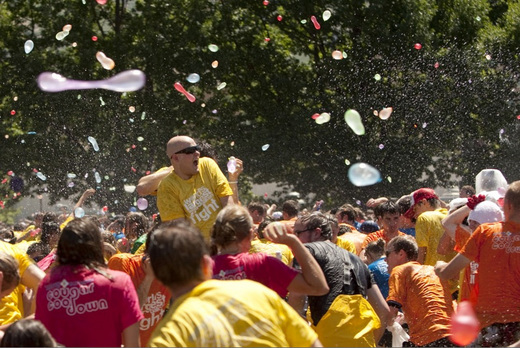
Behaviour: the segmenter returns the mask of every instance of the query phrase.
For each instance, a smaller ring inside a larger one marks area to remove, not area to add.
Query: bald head
[[[195,140],[190,137],[186,136],[177,136],[172,138],[168,141],[166,151],[168,158],[171,158],[172,155],[179,151],[191,146],[195,146],[196,144]]]

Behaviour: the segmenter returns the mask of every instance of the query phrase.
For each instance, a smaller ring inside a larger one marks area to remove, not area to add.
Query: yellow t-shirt
[[[292,262],[294,257],[291,250],[287,245],[274,243],[265,239],[258,239],[253,241],[252,242],[251,247],[248,253],[258,253],[262,252],[267,254],[273,257],[278,257],[277,252],[280,252],[281,256],[281,261],[287,265],[292,266]]]
[[[338,237],[335,244],[340,247],[356,255],[356,248],[354,244],[354,243],[349,240],[341,238]]]
[[[424,212],[418,216],[415,227],[416,233],[416,240],[419,247],[426,247],[426,257],[423,264],[434,266],[438,260],[439,261],[449,262],[456,254],[455,250],[445,255],[440,255],[437,253],[437,249],[440,239],[444,233],[444,229],[441,223],[442,219],[446,217],[448,212],[443,207],[434,211],[430,211]]]
[[[317,335],[301,317],[282,299],[275,292],[256,282],[248,280],[227,281],[209,280],[203,282],[175,301],[165,317],[156,329],[148,343],[149,347],[230,347],[234,346],[249,347],[304,347],[309,346],[317,339]]]
[[[0,325],[3,325],[15,322],[23,317],[23,303],[21,300],[21,294],[23,294],[24,287],[20,284],[12,293],[1,299],[0,306]],[[1,241],[0,242],[0,250],[14,257],[17,261],[19,265],[19,271],[20,277],[22,277],[27,268],[34,263],[27,254],[14,245]]]
[[[215,161],[210,158],[203,157],[199,159],[199,172],[187,180],[183,180],[174,172],[171,173],[160,182],[157,195],[157,205],[163,222],[180,218],[185,218],[191,220],[202,232],[206,239],[209,239],[210,230],[216,219],[217,214],[222,208],[220,201],[220,197],[232,196],[233,192],[226,178]]]

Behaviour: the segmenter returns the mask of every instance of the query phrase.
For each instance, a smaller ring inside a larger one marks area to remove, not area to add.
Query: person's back
[[[198,285],[188,293],[175,300],[166,316],[154,333],[149,343],[151,347],[162,346],[166,347],[182,346],[186,347],[231,346],[256,347],[260,346],[279,347],[289,346],[296,347],[310,346],[316,340],[317,336],[312,330],[308,330],[308,325],[294,310],[273,291],[258,283],[249,280],[229,281],[208,280]]]

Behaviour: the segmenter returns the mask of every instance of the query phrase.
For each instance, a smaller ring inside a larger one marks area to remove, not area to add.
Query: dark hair
[[[418,246],[415,238],[409,235],[402,235],[394,238],[389,241],[388,245],[387,250],[392,249],[396,252],[399,252],[400,250],[404,250],[406,254],[409,261],[413,261],[417,260],[418,256]]]
[[[401,214],[400,211],[399,207],[395,202],[391,201],[387,201],[375,207],[374,212],[375,216],[383,218],[384,214]]]
[[[0,270],[3,274],[3,279],[1,285],[1,289],[4,290],[15,287],[20,283],[19,265],[14,257],[0,250]]]
[[[368,243],[365,249],[365,253],[368,253],[374,259],[378,259],[384,254],[385,250],[385,241],[381,238],[380,238],[376,241],[375,241]]]
[[[284,202],[282,206],[282,212],[284,212],[290,216],[288,217],[295,217],[298,215],[299,209],[299,205],[297,201],[293,200],[288,200]]]
[[[6,329],[3,337],[0,343],[0,347],[56,347],[57,343],[49,332],[39,320],[29,319],[22,319],[13,323]]]
[[[263,216],[264,215],[266,211],[264,206],[262,203],[258,202],[250,202],[248,206],[248,211],[256,211],[261,215]]]
[[[52,235],[61,233],[60,232],[60,226],[57,222],[51,221],[53,222],[46,222],[42,223],[41,230],[41,242],[47,245],[49,245],[50,240],[52,236]]]
[[[321,228],[321,235],[325,238],[329,240],[332,238],[332,231],[329,219],[323,213],[315,212],[314,213],[304,216],[299,219],[300,222],[305,225],[306,229],[311,229]]]
[[[356,218],[357,213],[356,213],[355,209],[352,205],[348,204],[345,204],[339,208],[337,214],[339,214],[340,218],[343,219],[346,214],[348,221],[354,221]]]
[[[130,223],[134,222],[138,223],[135,231],[137,238],[141,236],[148,231],[148,221],[146,217],[143,213],[137,212],[131,212],[127,214],[125,224],[125,234],[129,233],[128,232],[129,226]]]
[[[362,209],[358,207],[354,207],[354,210],[356,214],[356,218],[358,219],[362,219],[362,220],[366,219],[365,213],[364,213]]]
[[[201,266],[201,261],[204,256],[208,254],[208,249],[200,230],[187,220],[183,219],[164,223],[156,230],[149,233],[147,244],[148,251],[153,271],[156,277],[167,287],[182,286],[193,280],[204,280],[204,277]]]
[[[338,236],[340,236],[346,233],[351,233],[352,231],[351,227],[345,224],[339,224],[339,229]]]
[[[60,265],[84,265],[95,270],[99,267],[105,267],[103,251],[103,244],[99,228],[89,218],[79,218],[69,222],[63,230],[58,243],[57,252],[57,259]]]
[[[233,242],[239,242],[250,236],[250,231],[253,225],[251,217],[247,209],[238,205],[228,205],[218,213],[215,223],[211,231],[211,243],[220,247],[224,247]]]
[[[404,195],[406,196],[402,196],[397,202],[398,208],[399,206],[399,212],[402,214],[404,214],[410,209],[411,205],[411,200],[412,196],[410,195]]]
[[[275,221],[274,220],[270,218],[265,218],[258,226],[257,230],[256,234],[257,233],[259,239],[263,239],[265,238],[263,232],[266,227],[271,223]]]
[[[462,186],[460,190],[461,191],[466,192],[464,193],[468,196],[472,196],[475,195],[476,191],[475,188],[469,185],[464,185],[466,186]]]
[[[56,213],[52,212],[45,212],[42,218],[42,224],[46,222],[57,222],[58,220],[58,216]]]
[[[101,234],[103,242],[110,244],[115,247],[116,245],[116,241],[114,236],[111,232],[104,230],[106,231],[102,231]]]
[[[45,244],[41,242],[37,243],[34,243],[30,245],[29,246],[26,253],[36,262],[38,262],[50,253],[50,248],[48,244]],[[40,253],[40,255],[34,256],[32,255],[36,253]]]

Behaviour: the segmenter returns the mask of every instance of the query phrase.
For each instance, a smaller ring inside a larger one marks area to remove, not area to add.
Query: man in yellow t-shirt
[[[167,144],[167,154],[174,170],[160,182],[157,194],[157,204],[163,222],[184,218],[192,221],[202,232],[205,237],[209,240],[209,233],[219,211],[228,204],[233,204],[233,192],[226,178],[214,160],[200,157],[200,149],[193,139],[187,136],[175,136]]]
[[[23,308],[22,295],[26,287],[31,288],[34,292],[35,296],[40,281],[44,278],[45,273],[38,268],[30,258],[30,257],[14,245],[0,241],[0,250],[15,258],[18,263],[20,278],[20,284],[8,295],[3,298],[0,302],[0,325],[4,325],[12,323],[24,317],[34,313],[35,305],[33,300],[32,308]]]
[[[264,346],[278,347],[287,346],[297,347],[321,346],[316,334],[302,318],[283,300],[273,291],[259,283],[248,280],[227,281],[211,280],[213,264],[200,231],[191,224],[176,221],[175,225],[166,224],[151,232],[149,250],[151,263],[155,276],[170,289],[174,301],[166,316],[159,324],[148,343],[149,347],[168,347],[241,346],[245,347]]]

